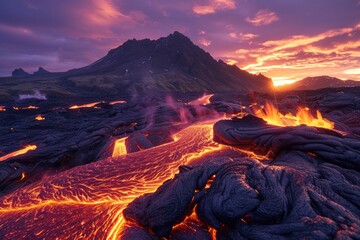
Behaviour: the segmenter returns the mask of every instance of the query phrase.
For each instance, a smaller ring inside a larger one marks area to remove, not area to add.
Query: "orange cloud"
[[[112,23],[120,18],[127,20],[129,19],[129,17],[121,13],[120,10],[115,7],[111,0],[94,0],[92,1],[93,7],[89,8],[88,12],[85,14],[88,16],[89,20],[98,25],[107,25]]]
[[[200,38],[198,42],[202,45],[205,46],[210,46],[212,42],[210,40],[203,38],[201,40]]]
[[[212,14],[222,10],[229,10],[237,8],[234,0],[211,0],[205,5],[194,5],[193,8],[193,12],[200,15]]]
[[[331,30],[328,31],[311,37],[302,35],[297,35],[286,39],[271,41],[267,41],[262,44],[263,46],[268,47],[273,47],[272,51],[276,51],[284,49],[288,49],[290,48],[303,46],[320,41],[325,39],[352,32],[359,29],[359,25],[354,28],[346,28]]]
[[[129,11],[125,13],[117,6],[113,0],[90,0],[87,5],[82,8],[78,8],[73,10],[75,14],[82,17],[84,23],[87,27],[86,36],[91,39],[109,39],[113,38],[114,32],[113,33],[114,25],[118,29],[134,28],[134,25],[144,22],[146,17],[141,11]],[[92,31],[95,27],[98,31]]]
[[[268,25],[274,22],[279,20],[279,18],[275,12],[272,12],[268,10],[259,10],[253,18],[246,18],[246,21],[254,25],[255,26],[259,26]]]
[[[267,41],[258,43],[247,49],[239,49],[231,54],[227,53],[225,57],[238,61],[238,65],[244,69],[254,73],[263,73],[268,76],[276,78],[280,82],[289,82],[289,80],[294,80],[301,79],[308,76],[321,75],[332,75],[346,80],[349,76],[354,80],[360,80],[359,68],[360,62],[360,41],[355,37],[360,29],[360,23],[352,27],[329,30],[312,36],[301,35],[291,36],[287,38]]]
[[[227,58],[226,63],[230,65],[234,65],[238,63],[238,61],[233,59],[228,59]]]
[[[355,68],[353,69],[348,69],[343,71],[344,74],[353,75],[360,75],[360,68]]]
[[[253,39],[258,37],[258,35],[250,33],[237,33],[233,32],[229,34],[229,36],[240,41],[241,42],[245,41],[249,41]]]

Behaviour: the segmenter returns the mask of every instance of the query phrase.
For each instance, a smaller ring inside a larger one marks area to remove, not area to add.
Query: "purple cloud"
[[[40,66],[52,71],[64,71],[89,64],[104,56],[110,49],[119,46],[128,39],[136,38],[140,39],[145,38],[156,39],[169,34],[176,30],[182,32],[217,58],[221,58],[228,62],[253,72],[262,72],[271,77],[286,77],[299,78],[303,76],[327,71],[339,77],[350,76],[343,73],[349,69],[357,69],[359,45],[358,40],[359,30],[354,28],[359,22],[358,13],[360,7],[357,0],[344,1],[340,0],[296,1],[254,0],[209,0],[179,1],[156,0],[152,1],[136,0],[64,0],[60,2],[45,0],[2,0],[0,4],[0,76],[10,75],[14,68],[23,67],[26,71],[33,72]],[[309,68],[298,71],[298,67],[306,64],[305,57],[322,63],[321,68],[315,64],[309,64]],[[354,29],[343,33],[334,33],[343,29]],[[351,74],[351,78],[360,80],[360,76]],[[294,42],[299,46],[292,46]],[[324,62],[329,62],[326,67]]]
[[[251,18],[247,17],[246,20],[248,22],[254,25],[255,26],[261,26],[268,25],[279,20],[279,18],[275,12],[272,12],[268,10],[260,10],[256,13],[255,17]]]

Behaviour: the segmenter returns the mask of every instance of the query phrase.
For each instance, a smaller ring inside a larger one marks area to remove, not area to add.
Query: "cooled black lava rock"
[[[194,207],[201,226],[217,229],[216,238],[221,240],[258,239],[360,239],[360,197],[359,150],[360,139],[349,138],[332,131],[303,126],[293,127],[277,127],[268,125],[263,121],[254,117],[248,117],[242,120],[220,121],[214,127],[215,140],[244,149],[267,154],[273,157],[272,161],[261,162],[241,157],[222,158],[193,168],[183,167],[178,175],[167,181],[154,193],[139,197],[124,210],[124,216],[129,221],[135,221],[143,227],[143,231],[149,229],[159,237],[170,236],[172,227],[182,221]],[[208,181],[207,187],[203,184]]]

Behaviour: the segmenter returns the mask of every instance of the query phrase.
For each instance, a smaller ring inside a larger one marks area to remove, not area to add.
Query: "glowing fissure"
[[[255,159],[260,161],[264,160],[268,160],[268,157],[263,155],[259,155],[251,151],[249,151],[241,149],[236,149],[239,151],[245,154],[247,154],[248,157],[252,159]]]
[[[25,154],[29,151],[34,150],[38,147],[35,145],[28,145],[26,146],[22,149],[16,151],[8,154],[4,156],[0,157],[0,161],[4,161],[8,159],[19,155]]]
[[[45,120],[45,116],[44,118],[43,116],[39,114],[40,115],[38,115],[34,118],[38,121],[42,121]]]
[[[321,113],[318,111],[316,111],[316,117],[312,115],[309,108],[303,107],[299,107],[297,111],[296,115],[290,114],[292,113],[283,114],[271,103],[266,103],[264,109],[259,109],[255,110],[255,115],[258,117],[263,119],[268,122],[268,124],[279,126],[297,126],[303,124],[310,126],[325,128],[330,129],[334,129],[334,123],[322,117]]]
[[[104,103],[104,101],[98,101],[100,102],[96,102],[80,105],[74,105],[69,107],[69,109],[73,109],[86,108],[92,108],[96,106],[96,105],[100,103]],[[115,101],[109,102],[110,105],[121,104],[127,103],[126,101],[122,100],[117,100],[119,101]]]
[[[125,221],[121,212],[127,205],[140,195],[153,192],[166,180],[173,177],[178,171],[178,167],[196,160],[207,159],[211,154],[220,153],[226,149],[231,149],[231,147],[223,146],[213,142],[212,137],[213,122],[194,124],[182,130],[176,134],[177,141],[172,142],[142,151],[110,158],[90,164],[74,168],[31,184],[3,197],[0,201],[0,237],[7,239],[16,239],[33,236],[32,233],[36,233],[36,238],[46,238],[73,239],[81,237],[88,239],[120,239]],[[20,224],[14,225],[14,220]]]
[[[24,107],[20,107],[14,106],[13,109],[18,111],[19,110],[35,109],[36,109],[40,108],[39,107],[30,105],[31,106]]]
[[[205,95],[202,97],[193,101],[188,102],[189,105],[207,105],[211,103],[210,101],[211,97],[215,94],[207,94],[209,95]]]
[[[128,103],[126,101],[120,100],[118,101],[114,101],[108,103],[111,105],[119,104]]]
[[[89,108],[93,107],[98,104],[102,102],[93,102],[95,103],[91,103],[80,105],[74,105],[68,108],[70,109],[74,109],[85,108]]]

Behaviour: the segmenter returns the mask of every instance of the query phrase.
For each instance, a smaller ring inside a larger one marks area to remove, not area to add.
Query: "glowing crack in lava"
[[[211,103],[210,101],[211,97],[215,94],[208,94],[210,95],[205,95],[202,97],[193,101],[188,102],[189,105],[207,105]]]
[[[289,113],[283,115],[274,105],[270,103],[266,103],[264,109],[259,109],[255,110],[255,115],[258,117],[263,119],[272,125],[281,126],[297,126],[303,124],[310,126],[325,128],[330,129],[334,129],[334,123],[322,117],[321,113],[318,111],[316,111],[316,118],[312,115],[309,108],[303,107],[299,107],[296,115]]]
[[[125,155],[127,154],[127,150],[125,142],[127,138],[128,137],[123,137],[125,138],[117,139],[115,142],[113,151],[112,156],[113,157],[118,157],[124,155]]]
[[[68,108],[70,109],[74,109],[85,108],[89,108],[93,107],[98,104],[102,102],[93,102],[95,103],[91,103],[80,105],[74,105]]]
[[[19,110],[35,109],[36,109],[40,108],[39,107],[30,105],[31,106],[24,107],[20,107],[14,106],[13,109],[18,111]]]
[[[0,161],[3,161],[9,159],[9,158],[24,154],[28,152],[29,151],[34,150],[38,147],[35,145],[28,145],[24,147],[24,148],[14,152],[8,154],[4,156],[0,157]]]
[[[153,192],[166,180],[173,177],[179,166],[194,161],[202,161],[218,154],[226,154],[226,150],[235,151],[231,147],[220,145],[212,140],[213,136],[213,122],[194,124],[176,133],[177,141],[168,143],[152,148],[114,158],[108,158],[94,163],[73,168],[53,176],[49,176],[38,182],[31,184],[3,197],[0,201],[0,239],[119,239],[125,223],[122,212],[127,205],[140,195]]]
[[[44,118],[43,116],[39,114],[39,116],[38,114],[35,118],[35,120],[40,121],[41,121],[45,120],[45,116]]]
[[[98,101],[100,102],[96,102],[80,105],[74,105],[69,107],[69,109],[73,109],[86,108],[92,108],[96,106],[96,105],[100,103],[104,103],[104,101]],[[127,103],[128,102],[121,100],[117,100],[119,101],[115,101],[109,102],[110,105],[121,104]]]
[[[127,103],[128,102],[121,100],[117,100],[119,101],[115,101],[109,102],[110,105],[121,104]]]

